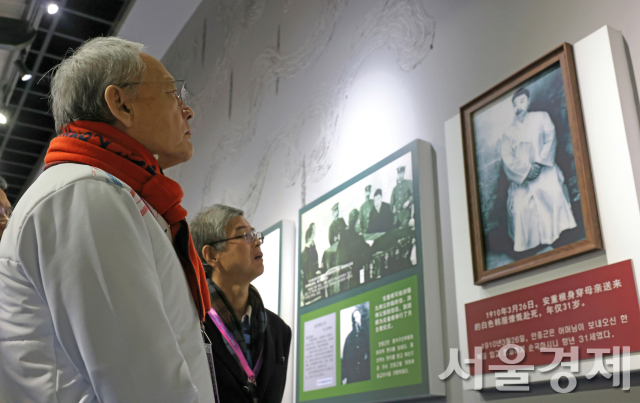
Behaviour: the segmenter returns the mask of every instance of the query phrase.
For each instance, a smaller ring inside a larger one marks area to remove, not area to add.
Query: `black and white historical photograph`
[[[304,306],[415,265],[417,261],[415,230],[415,211],[411,151],[301,214],[301,236],[299,265],[301,290],[300,303]]]
[[[533,255],[543,253],[586,238],[581,208],[581,197],[577,175],[562,74],[560,63],[556,63],[523,83],[473,114],[473,129],[475,145],[477,175],[485,253],[485,269],[490,270]]]
[[[369,380],[371,371],[370,356],[369,313],[369,301],[344,309],[340,311],[341,381],[342,385]]]

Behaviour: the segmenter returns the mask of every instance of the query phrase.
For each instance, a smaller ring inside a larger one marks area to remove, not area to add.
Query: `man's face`
[[[339,210],[340,209],[336,208],[332,210],[334,220],[335,219],[337,219],[339,215]]]
[[[404,178],[405,172],[403,171],[399,171],[398,174],[398,182],[402,181]]]
[[[354,328],[358,329],[361,328],[362,325],[361,320],[361,313],[357,310],[355,310],[353,315],[354,323],[355,324]]]
[[[523,116],[528,111],[529,105],[529,99],[527,95],[525,94],[521,94],[514,99],[513,102],[514,107],[516,116],[519,117]]]
[[[382,201],[382,197],[379,193],[378,195],[375,195],[374,200],[374,205],[376,209],[377,210],[379,211],[381,207]]]
[[[365,189],[365,199],[368,200],[370,199],[371,195],[371,190],[369,189]]]
[[[234,284],[244,284],[252,281],[264,272],[264,267],[259,240],[254,240],[253,244],[249,244],[242,238],[226,241],[226,251],[219,253],[218,267],[220,274]],[[236,237],[252,230],[251,226],[244,216],[236,216],[229,221],[226,230],[226,238]]]
[[[160,62],[151,56],[142,53],[141,58],[146,65],[146,72],[142,80],[145,84],[137,86],[138,96],[128,101],[132,108],[133,124],[128,133],[138,141],[153,154],[158,154],[161,168],[167,168],[187,161],[193,156],[193,149],[189,121],[193,116],[192,108],[184,107],[175,94],[182,89],[176,87],[173,77]]]

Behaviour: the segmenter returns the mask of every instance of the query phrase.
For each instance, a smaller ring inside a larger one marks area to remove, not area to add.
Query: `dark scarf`
[[[256,288],[250,285],[248,303],[252,308],[252,312],[250,322],[251,346],[251,362],[255,365],[262,350],[264,345],[267,322],[267,315],[260,295]],[[240,322],[235,316],[233,308],[220,288],[214,282],[209,281],[211,292],[210,298],[212,307],[218,314],[226,328],[232,333],[235,340],[241,347],[243,354],[247,354],[246,344],[242,327]],[[226,345],[228,350],[240,367],[242,367],[238,358],[232,348],[225,340]]]
[[[210,302],[204,270],[195,248],[185,219],[187,212],[180,204],[184,194],[179,184],[163,174],[156,159],[144,146],[128,135],[106,123],[89,121],[76,121],[64,127],[62,133],[52,140],[45,158],[45,169],[57,164],[66,162],[85,164],[99,168],[125,182],[158,212],[170,224],[173,240],[173,245],[185,273],[193,299],[202,321],[210,308]]]

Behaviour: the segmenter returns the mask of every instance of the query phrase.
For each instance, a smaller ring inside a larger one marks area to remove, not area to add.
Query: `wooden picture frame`
[[[474,283],[479,285],[603,248],[578,88],[572,46],[565,43],[506,79],[462,107],[461,113],[466,182],[472,252]]]

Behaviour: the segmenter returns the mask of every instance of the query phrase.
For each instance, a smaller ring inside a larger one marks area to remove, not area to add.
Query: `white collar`
[[[242,317],[240,322],[242,323],[245,319],[246,316],[249,324],[250,325],[252,310],[252,309],[251,305],[248,305],[244,314]]]

